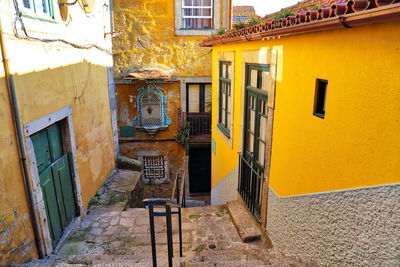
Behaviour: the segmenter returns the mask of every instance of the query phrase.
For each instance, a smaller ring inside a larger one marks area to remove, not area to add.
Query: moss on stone
[[[203,216],[199,214],[187,214],[187,218],[191,220],[195,220],[200,218],[201,217]]]

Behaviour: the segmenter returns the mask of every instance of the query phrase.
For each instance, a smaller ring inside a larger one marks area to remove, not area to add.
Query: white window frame
[[[205,29],[201,28],[197,29],[187,28],[183,28],[183,12],[184,8],[182,7],[189,8],[210,8],[210,6],[203,7],[201,6],[184,6],[183,0],[175,0],[175,36],[208,36],[216,33],[216,29],[220,28],[222,19],[220,15],[221,11],[221,4],[220,4],[222,0],[212,0],[212,15],[211,19],[212,23],[211,28],[207,28]],[[185,16],[185,18],[206,18],[210,19],[210,16]]]
[[[18,7],[21,12],[25,14],[37,17],[48,19],[55,19],[54,9],[54,5],[53,0],[29,0],[29,3],[31,7],[28,8],[24,6],[23,0],[18,0]],[[48,12],[43,12],[42,10],[42,6],[43,2],[47,3],[47,8]]]
[[[209,29],[213,29],[213,25],[214,25],[213,20],[214,6],[213,8],[214,0],[209,0],[211,1],[210,6],[187,6],[184,4],[186,0],[182,0],[182,15],[181,17],[182,21],[181,28],[184,29],[192,29],[190,28],[184,28],[183,25],[183,19],[187,18],[198,19],[198,18],[203,19],[211,19],[211,25],[212,27]],[[184,13],[184,9],[189,9],[187,8],[194,9],[211,9],[211,15],[209,16],[187,16],[183,15]],[[191,0],[192,2],[194,1],[192,0]],[[201,1],[206,1],[204,0],[203,0]],[[200,27],[199,29],[201,29]]]

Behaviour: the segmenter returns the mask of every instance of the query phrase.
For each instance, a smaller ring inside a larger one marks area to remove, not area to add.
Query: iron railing
[[[146,199],[142,202],[149,211],[150,231],[151,239],[152,255],[152,259],[153,267],[157,267],[157,260],[156,243],[155,230],[154,217],[158,216],[162,216],[166,217],[167,238],[168,254],[168,266],[171,267],[173,266],[173,256],[174,252],[173,243],[173,239],[172,224],[171,215],[178,215],[179,241],[179,245],[180,257],[184,256],[183,255],[182,240],[182,226],[181,207],[178,205],[164,199]],[[154,211],[155,207],[161,208],[165,208],[165,211]],[[176,210],[172,210],[173,207]]]
[[[184,125],[186,123],[190,123],[191,128],[190,129],[190,136],[198,136],[211,135],[211,114],[209,113],[190,113],[182,112],[183,111],[179,112],[179,122],[180,126]]]
[[[261,204],[264,176],[263,172],[259,169],[255,169],[253,165],[248,161],[245,158],[240,152],[239,154],[239,158],[238,191],[246,204],[257,220],[260,220],[261,210]]]

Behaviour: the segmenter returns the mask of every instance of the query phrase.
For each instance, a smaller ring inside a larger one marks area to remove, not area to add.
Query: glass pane
[[[208,29],[212,28],[212,19],[210,18],[183,18],[182,21],[182,27],[186,29]]]
[[[254,134],[255,128],[255,112],[254,110],[250,110],[250,128],[251,132],[253,132]]]
[[[227,119],[225,127],[226,125],[226,128],[230,129],[231,114],[228,112],[227,113]]]
[[[202,16],[211,16],[212,14],[212,10],[210,9],[202,9]]]
[[[31,5],[30,0],[23,0],[23,6],[26,8],[31,8]]]
[[[253,70],[252,68],[250,76],[250,85],[253,87],[257,88],[258,72],[258,70]]]
[[[192,0],[184,0],[183,3],[184,6],[192,6]]]
[[[222,106],[225,110],[226,106],[226,94],[224,93],[221,94],[222,100]]]
[[[263,71],[262,74],[262,83],[261,88],[262,90],[266,90],[268,89],[269,79],[270,75],[269,77],[269,72]]]
[[[254,135],[250,133],[248,133],[248,139],[249,137],[248,146],[248,151],[250,152],[254,152]]]
[[[188,86],[188,111],[191,112],[199,112],[200,110],[200,103],[199,99],[200,93],[200,85],[198,84],[192,84]]]
[[[227,74],[226,78],[231,79],[232,75],[232,67],[229,63],[229,65],[227,65]]]
[[[203,0],[203,6],[212,6],[212,0]]]
[[[223,107],[221,110],[221,117],[220,115],[221,119],[220,123],[224,125],[225,125],[225,110]]]
[[[222,63],[222,68],[221,66],[222,72],[221,78],[222,77],[226,77],[227,74],[225,73],[227,73],[226,70],[225,64]]]
[[[261,142],[259,142],[258,160],[259,163],[263,166],[264,166],[265,154],[265,144]]]
[[[211,96],[212,98],[212,85],[210,84],[206,84],[205,87],[205,112],[211,112],[212,101]]]
[[[266,140],[265,136],[266,138],[267,124],[267,117],[261,116],[260,121],[260,131],[259,135],[261,140],[266,141]]]

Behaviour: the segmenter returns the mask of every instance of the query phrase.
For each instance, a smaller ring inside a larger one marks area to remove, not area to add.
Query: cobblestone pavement
[[[144,209],[136,208],[124,211],[120,211],[112,209],[98,209],[90,211],[88,215],[82,221],[79,228],[60,250],[58,254],[63,255],[96,255],[100,254],[117,255],[133,255],[139,253],[150,253],[151,249],[149,222],[148,211]],[[239,249],[262,248],[262,242],[246,244],[241,241],[236,231],[224,206],[209,206],[205,207],[183,209],[182,216],[183,248],[185,253],[214,249],[218,250],[223,249]],[[156,238],[157,250],[161,253],[166,252],[166,228],[165,217],[155,217]],[[173,238],[176,245],[174,250],[178,250],[178,224],[177,215],[173,215]]]

